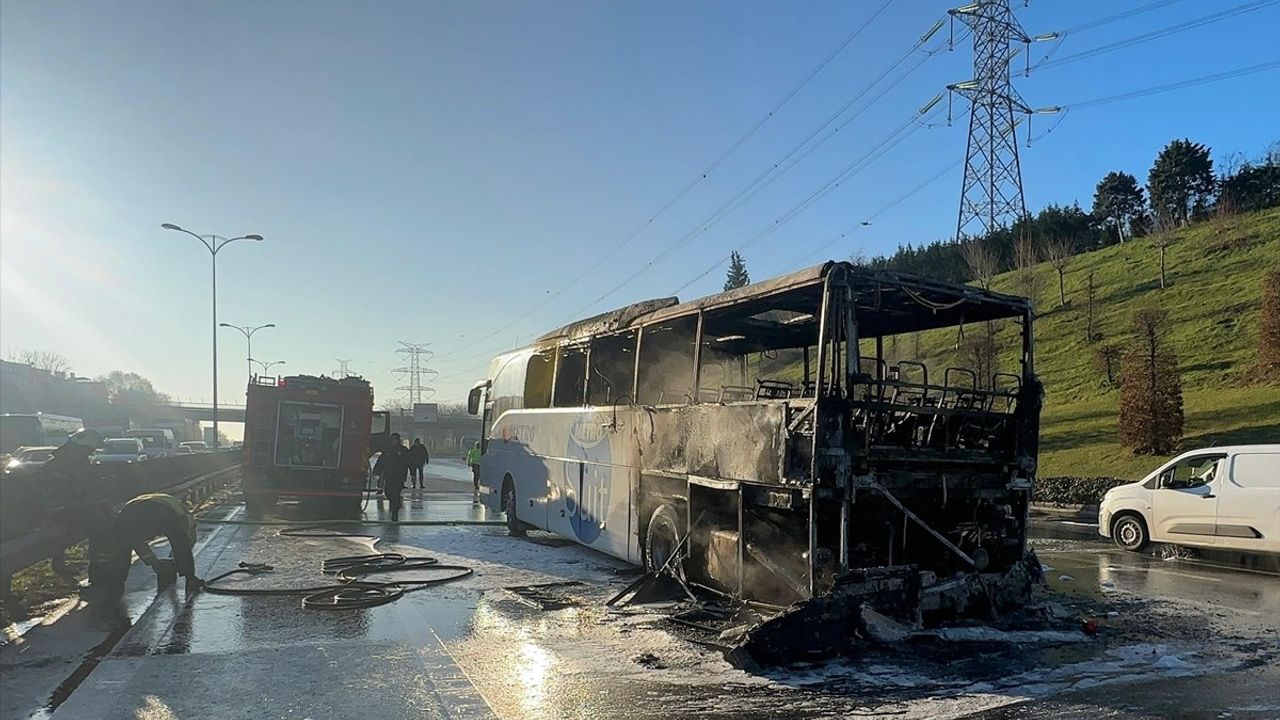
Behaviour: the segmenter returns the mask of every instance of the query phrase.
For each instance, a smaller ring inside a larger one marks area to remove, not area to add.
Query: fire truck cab
[[[272,510],[280,497],[318,500],[339,516],[359,514],[366,482],[369,456],[389,443],[390,425],[388,413],[373,411],[373,393],[370,384],[360,377],[334,378],[298,375],[284,377],[254,376],[248,384],[242,466],[242,484],[248,515],[258,518]]]

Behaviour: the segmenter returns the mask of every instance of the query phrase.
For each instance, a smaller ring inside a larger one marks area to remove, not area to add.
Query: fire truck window
[[[623,334],[598,337],[592,340],[590,359],[591,368],[588,377],[588,406],[601,406],[632,403],[632,389],[635,361],[636,332],[632,331]]]
[[[687,316],[645,327],[639,350],[639,367],[637,404],[649,405],[664,404],[685,404],[693,401],[693,379],[695,338],[697,327],[697,316]]]
[[[282,466],[336,468],[339,464],[342,429],[342,410],[340,406],[290,402],[280,403],[275,465]]]
[[[586,346],[580,346],[576,347],[566,346],[561,348],[554,392],[553,403],[554,407],[577,407],[583,405],[584,401],[586,362]]]
[[[524,408],[545,408],[551,405],[552,386],[554,366],[554,351],[545,351],[533,355],[528,361],[524,393]]]

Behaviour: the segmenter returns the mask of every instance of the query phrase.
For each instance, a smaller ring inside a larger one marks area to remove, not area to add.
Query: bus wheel
[[[501,497],[503,509],[506,515],[506,523],[510,535],[516,537],[523,537],[525,533],[523,525],[518,519],[516,513],[516,497],[512,478],[508,475],[504,478]]]
[[[649,521],[646,537],[644,558],[646,570],[651,573],[656,573],[666,568],[668,573],[678,577],[682,575],[682,557],[672,558],[677,552],[682,534],[678,512],[670,505],[665,503],[656,508]]]

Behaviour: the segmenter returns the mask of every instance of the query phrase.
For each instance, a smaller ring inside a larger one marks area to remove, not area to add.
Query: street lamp
[[[216,256],[219,250],[231,243],[240,240],[263,241],[263,236],[256,234],[252,234],[230,238],[212,234],[201,235],[190,231],[171,223],[163,223],[162,229],[177,231],[190,235],[200,241],[211,254],[212,276],[212,350],[213,372],[213,414],[214,446],[218,446],[218,402],[217,379],[217,330],[216,307]]]
[[[277,327],[273,323],[257,326],[238,326],[224,322],[219,324],[219,327],[223,327],[235,329],[239,331],[246,337],[247,343],[247,359],[251,363],[248,367],[249,371],[249,376],[252,377],[252,365],[251,338],[254,333],[261,329]]]
[[[277,361],[265,362],[250,358],[248,359],[252,363],[256,363],[261,366],[263,376],[267,375],[271,367],[281,364],[285,364],[285,361]]]

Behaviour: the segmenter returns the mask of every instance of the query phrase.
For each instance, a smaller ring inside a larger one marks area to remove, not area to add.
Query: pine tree
[[[1170,142],[1159,154],[1149,173],[1148,182],[1148,191],[1152,208],[1156,215],[1156,220],[1168,226],[1181,226],[1186,224],[1198,214],[1206,211],[1216,189],[1217,182],[1209,149],[1204,145],[1183,139]]]
[[[1167,346],[1166,338],[1167,312],[1157,308],[1146,308],[1134,312],[1132,345],[1122,358],[1120,373],[1119,437],[1122,444],[1136,454],[1170,455],[1181,439],[1184,419],[1180,375],[1176,357]]]
[[[732,251],[730,258],[730,263],[723,289],[726,291],[746,286],[751,282],[745,263],[741,255],[736,251]]]
[[[1092,210],[1093,215],[1115,229],[1120,244],[1131,236],[1133,224],[1144,216],[1146,204],[1143,191],[1134,176],[1123,172],[1110,172],[1096,186]]]

